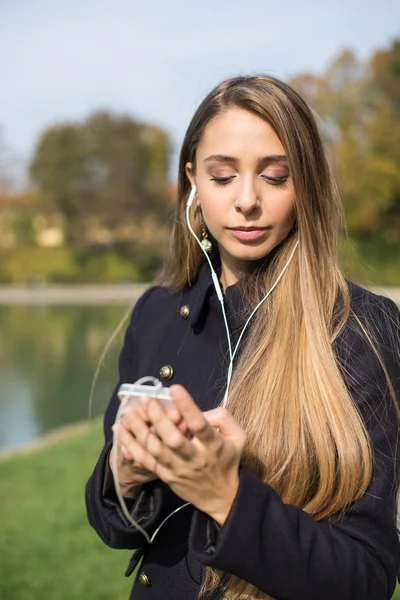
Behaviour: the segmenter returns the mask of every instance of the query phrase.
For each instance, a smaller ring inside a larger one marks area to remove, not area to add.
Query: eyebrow
[[[287,155],[268,155],[266,156],[257,158],[257,163],[258,167],[264,166],[268,164],[272,164],[282,162],[287,160]],[[223,155],[212,155],[204,159],[204,163],[211,162],[229,163],[236,164],[239,162],[237,158],[231,156]]]

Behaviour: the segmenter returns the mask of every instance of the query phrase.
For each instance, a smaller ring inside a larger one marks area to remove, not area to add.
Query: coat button
[[[149,578],[144,572],[145,571],[141,571],[139,575],[139,582],[143,585],[147,587],[151,586],[151,582]]]
[[[189,305],[184,305],[180,307],[179,312],[180,316],[184,319],[187,319],[189,315]]]
[[[164,381],[168,381],[173,377],[174,371],[171,365],[164,365],[160,370],[159,374],[162,380]]]

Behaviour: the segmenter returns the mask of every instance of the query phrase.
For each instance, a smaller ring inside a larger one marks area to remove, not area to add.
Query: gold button
[[[174,373],[173,369],[171,365],[164,365],[160,370],[159,374],[162,380],[164,381],[168,381],[172,378]]]
[[[181,306],[179,311],[180,315],[183,319],[187,319],[189,315],[189,305],[185,305]]]
[[[139,580],[142,585],[149,587],[151,584],[151,582],[149,578],[144,572],[145,571],[141,571],[139,575]]]

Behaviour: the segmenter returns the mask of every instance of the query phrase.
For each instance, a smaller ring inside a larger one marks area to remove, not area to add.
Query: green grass
[[[73,434],[67,438],[27,454],[14,456],[0,461],[0,596],[1,600],[111,600],[127,600],[132,582],[132,576],[128,579],[123,576],[131,552],[112,550],[103,544],[87,523],[84,502],[84,486],[93,467],[102,445],[101,424],[97,421],[91,424],[85,433]],[[392,599],[400,600],[400,587]]]
[[[101,425],[97,422],[90,426],[88,433],[81,435],[74,435],[69,439],[23,456],[15,456],[0,462],[0,494],[1,500],[0,523],[0,599],[5,600],[88,600],[127,600],[133,578],[125,578],[124,574],[131,552],[113,550],[105,546],[87,522],[84,504],[84,486],[93,467],[102,445]]]

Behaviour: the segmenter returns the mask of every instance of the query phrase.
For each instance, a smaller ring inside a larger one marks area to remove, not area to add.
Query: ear
[[[190,182],[192,187],[195,185],[195,178],[193,174],[193,166],[191,162],[187,162],[185,166],[185,168],[186,174]]]

